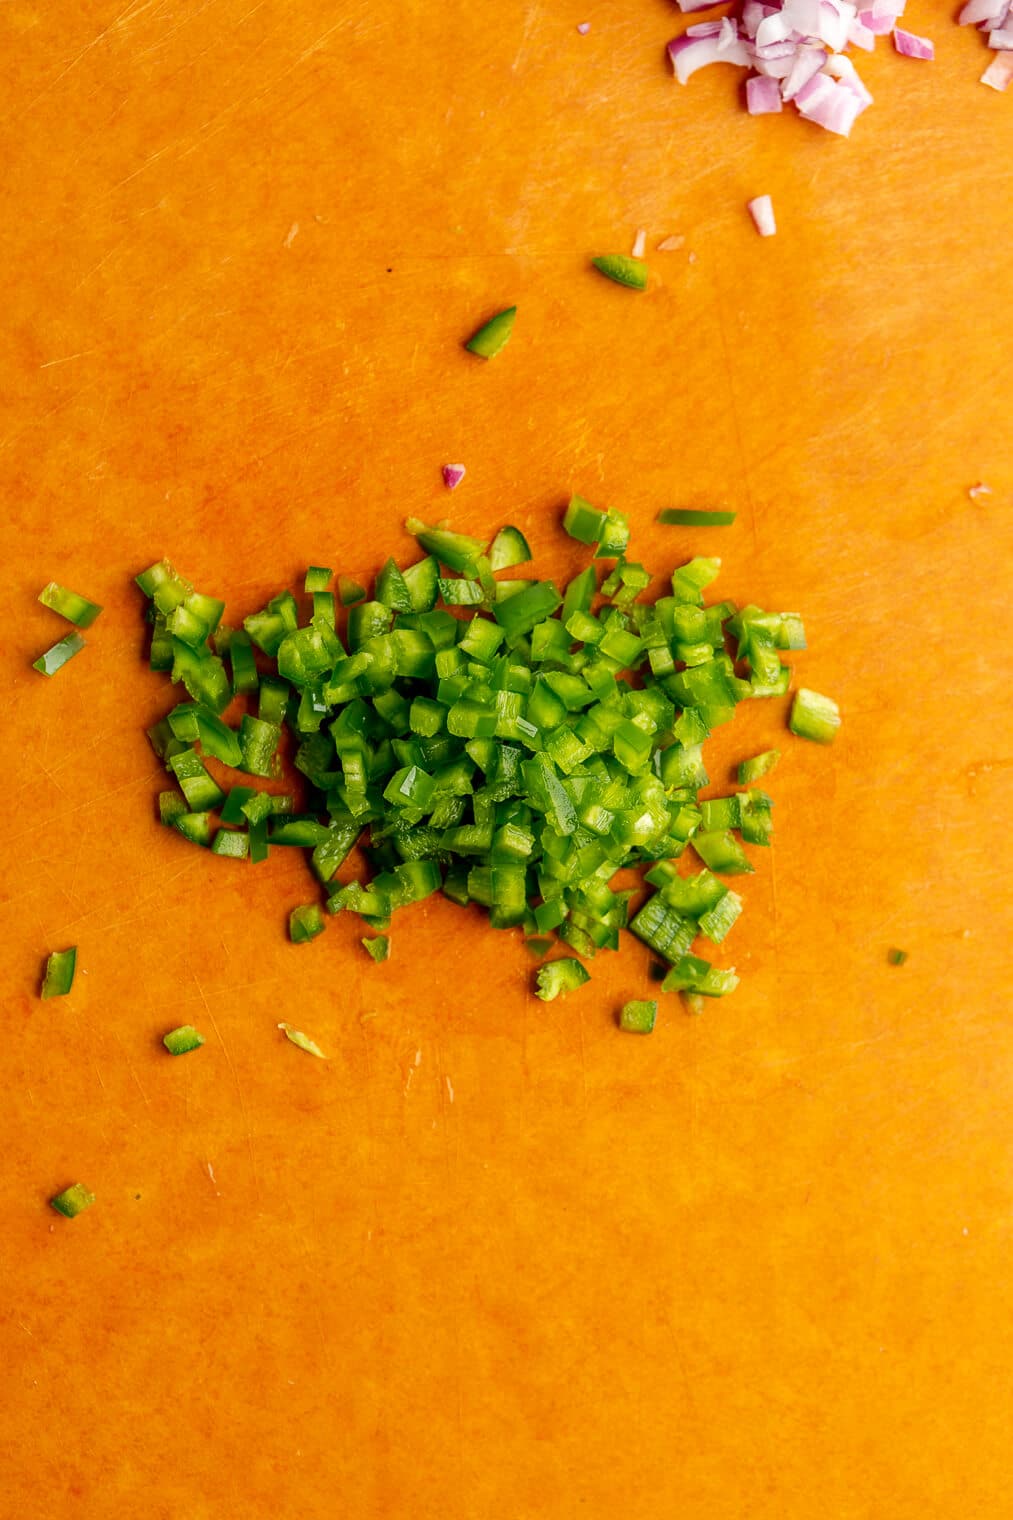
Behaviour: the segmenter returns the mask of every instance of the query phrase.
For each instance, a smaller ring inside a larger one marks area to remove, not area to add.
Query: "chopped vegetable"
[[[68,994],[71,990],[74,980],[76,965],[76,947],[71,947],[65,950],[51,953],[47,959],[40,995],[44,999]]]
[[[289,933],[291,941],[296,944],[309,942],[324,931],[325,923],[322,911],[318,903],[299,905],[291,911],[289,918]],[[272,837],[270,842],[278,842]]]
[[[1005,90],[1013,75],[1013,11],[1008,0],[967,0],[957,19],[961,25],[975,25],[986,37],[989,47],[998,51],[998,56],[981,77],[981,82],[999,91]]]
[[[321,1059],[327,1059],[320,1047],[304,1033],[296,1029],[289,1023],[282,1021],[276,1026],[283,1031],[289,1041],[304,1051]]]
[[[637,231],[631,251],[631,256],[635,259],[642,260],[646,249],[646,229],[640,227]]]
[[[800,688],[795,695],[789,719],[789,727],[794,734],[813,741],[825,744],[833,742],[841,722],[838,705],[832,699],[805,688]]]
[[[304,580],[304,591],[309,594],[326,592],[329,588],[333,577],[333,569],[314,565],[307,568]]]
[[[101,606],[55,582],[49,582],[38,596],[38,601],[80,628],[87,628],[92,624],[103,610]]]
[[[51,1206],[58,1212],[67,1218],[72,1219],[89,1207],[96,1201],[96,1196],[83,1184],[79,1182],[72,1185],[50,1199]]]
[[[463,479],[466,473],[466,467],[462,464],[444,464],[441,468],[444,485],[450,490],[455,489]]]
[[[411,518],[407,523],[425,557],[402,569],[390,558],[337,626],[319,588],[304,613],[292,592],[280,592],[239,631],[215,633],[215,647],[233,661],[243,638],[261,650],[264,662],[234,727],[221,719],[213,655],[203,634],[189,647],[186,673],[202,694],[179,704],[149,731],[153,748],[182,788],[159,796],[159,817],[186,838],[226,856],[263,862],[272,847],[304,849],[324,895],[292,910],[289,937],[301,944],[321,933],[326,913],[353,912],[363,920],[365,949],[375,961],[386,958],[394,913],[441,891],[454,903],[484,907],[494,928],[519,928],[533,954],[564,946],[573,954],[540,967],[537,995],[548,1000],[588,980],[587,960],[618,945],[627,927],[664,961],[665,986],[689,997],[726,995],[737,977],[692,953],[699,937],[722,945],[744,905],[721,877],[754,870],[743,846],[766,847],[772,839],[772,799],[754,783],[772,767],[774,750],[742,763],[739,792],[703,799],[705,741],[743,700],[787,693],[792,671],[781,654],[806,648],[799,614],[704,600],[721,560],[698,556],[675,568],[669,593],[646,602],[652,571],[629,556],[630,524],[624,513],[572,497],[562,525],[594,557],[565,586],[535,579],[496,583],[492,573],[532,554],[521,531],[506,526],[492,542]],[[154,604],[152,646],[163,637],[157,621],[183,606],[205,627],[218,626],[223,604],[199,594],[164,561],[138,579]],[[307,785],[305,812],[294,813],[292,799],[249,784],[223,791],[198,751],[259,777],[278,777],[288,748]],[[615,876],[640,869],[654,893],[631,910],[632,890]],[[359,843],[369,868],[356,879],[336,881],[337,872]],[[692,846],[705,868],[683,876],[677,862]]]
[[[216,833],[211,845],[211,853],[220,856],[237,859],[247,859],[250,852],[250,839],[248,834],[223,828]]]
[[[751,199],[747,204],[747,208],[761,237],[772,236],[776,234],[776,224],[771,197],[767,194]]]
[[[625,287],[639,291],[645,291],[648,283],[648,267],[642,258],[618,254],[597,256],[591,260],[593,267],[608,279]]]
[[[579,987],[587,982],[591,977],[580,961],[572,958],[561,958],[548,963],[540,968],[536,974],[537,990],[536,994],[542,1001],[549,1001]]]
[[[747,109],[750,114],[776,114],[782,112],[782,100],[780,87],[777,79],[757,74],[746,81],[746,93]]]
[[[584,35],[588,34],[591,28],[590,22],[585,21],[577,24],[576,29],[579,34]]]
[[[934,46],[931,40],[918,36],[896,26],[893,30],[893,40],[896,52],[904,56],[929,61],[934,59]]]
[[[738,515],[733,511],[713,511],[690,509],[662,509],[656,517],[659,522],[666,525],[693,526],[703,527],[732,525]]]
[[[485,359],[490,359],[498,355],[510,339],[513,330],[517,309],[515,305],[498,312],[475,332],[465,345],[468,351]]]
[[[888,963],[894,966],[900,966],[904,965],[908,958],[908,952],[902,949],[896,948],[891,948],[888,953]]]
[[[647,1034],[653,1031],[657,1014],[657,1002],[648,1000],[631,1000],[622,1007],[619,1018],[619,1025],[622,1030],[634,1033]]]
[[[998,54],[980,77],[980,82],[999,92],[1004,92],[1013,79],[1013,52],[1006,51]]]
[[[171,1055],[176,1056],[195,1050],[204,1045],[204,1038],[192,1025],[184,1025],[167,1032],[163,1037],[163,1043],[166,1049]]]
[[[366,593],[365,588],[352,578],[345,575],[341,575],[338,582],[339,590],[339,596],[342,606],[347,607],[365,600]]]
[[[670,42],[668,52],[676,79],[684,85],[698,69],[720,61],[755,71],[746,84],[746,106],[751,115],[778,113],[784,104],[793,101],[802,116],[827,130],[845,136],[872,99],[845,51],[852,45],[871,51],[877,36],[894,30],[897,51],[907,51],[906,33],[897,34],[895,23],[904,10],[905,0],[873,0],[869,8],[858,10],[851,0],[774,0],[761,4],[748,0],[736,14],[689,26],[684,34]],[[705,8],[703,0],[679,0],[681,10],[690,12]],[[1006,0],[970,0],[974,4],[1004,5]],[[923,39],[913,38],[911,43],[932,49]],[[911,56],[932,56],[922,50]]]
[[[489,548],[489,564],[493,572],[512,567],[518,564],[528,562],[532,557],[530,548],[524,534],[516,527],[509,525],[499,530]]]
[[[772,749],[756,755],[740,763],[737,774],[739,783],[743,785],[747,785],[770,772],[780,759],[780,750]]]
[[[46,676],[51,676],[59,670],[72,658],[85,647],[85,640],[76,633],[70,633],[53,645],[33,663],[33,668]]]

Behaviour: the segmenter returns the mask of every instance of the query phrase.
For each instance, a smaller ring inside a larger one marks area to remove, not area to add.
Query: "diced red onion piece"
[[[682,36],[694,39],[704,37],[719,37],[721,32],[721,24],[718,20],[691,24]]]
[[[782,109],[781,92],[776,80],[760,75],[754,75],[746,81],[746,95],[747,109],[750,114],[765,114],[780,113]]]
[[[874,35],[888,35],[892,30],[896,19],[892,16],[879,17],[871,10],[859,12],[858,19],[862,25]]]
[[[844,0],[821,0],[820,9],[820,21],[816,34],[831,51],[838,52],[847,46],[849,28],[857,13],[856,8]]]
[[[1001,29],[993,29],[988,32],[988,43],[991,48],[998,51],[1006,51],[1013,50],[1013,27],[1007,26]]]
[[[987,484],[981,482],[969,488],[967,494],[973,501],[982,496],[988,496],[992,494],[991,489]]]
[[[677,0],[680,10],[684,13],[689,13],[704,9],[712,8],[720,0]]]
[[[782,13],[789,28],[789,34],[797,34],[798,38],[815,37],[819,35],[823,18],[822,11],[822,0],[784,0]]]
[[[788,59],[790,65],[795,59],[798,49],[798,44],[790,39],[778,42],[771,43],[761,48],[753,48],[754,55],[753,66],[761,72],[770,72],[761,65]]]
[[[768,237],[776,234],[776,224],[771,197],[767,194],[751,199],[747,204],[747,208],[761,237]]]
[[[1013,53],[1004,52],[997,55],[981,77],[980,82],[1000,92],[1005,91],[1013,79]]]
[[[765,17],[776,13],[777,7],[761,3],[761,0],[747,0],[742,10],[741,27],[743,32],[750,38],[754,38],[758,27]]]
[[[792,46],[792,52],[779,57],[766,59],[758,59],[754,61],[754,68],[762,75],[782,82],[790,71],[794,60],[794,45],[783,44],[778,46]]]
[[[1003,0],[969,0],[962,9],[958,17],[958,24],[963,25],[977,25],[983,22],[993,22],[998,20],[1007,8]]]
[[[825,67],[825,72],[844,86],[853,90],[861,102],[863,109],[873,103],[873,97],[864,84],[849,57],[845,55],[835,55],[828,58]]]
[[[691,37],[687,34],[668,43],[668,52],[677,78],[683,85],[699,69],[715,62],[731,63],[743,67],[748,67],[751,61],[746,45],[741,39],[723,50],[719,46],[717,35]]]
[[[903,29],[895,27],[893,31],[893,40],[896,51],[903,56],[921,60],[930,61],[934,59],[934,46],[931,40],[920,37]]]
[[[866,51],[873,51],[875,42],[875,34],[868,29],[857,17],[852,24],[849,33],[849,43]]]
[[[783,100],[791,101],[799,91],[826,64],[828,55],[824,49],[803,47],[797,50],[791,69],[785,79],[782,89]]]
[[[631,251],[632,258],[642,259],[646,248],[646,231],[643,227],[637,231]]]
[[[590,22],[585,21],[577,24],[576,29],[580,35],[586,35],[589,33],[591,26]]]
[[[466,474],[466,467],[462,464],[444,464],[442,468],[442,475],[445,486],[452,491],[457,487]]]
[[[726,51],[738,38],[738,25],[732,18],[726,16],[721,20],[718,42],[719,51]]]
[[[763,49],[772,44],[783,43],[789,39],[793,29],[791,24],[783,13],[775,14],[764,17],[758,28],[754,39],[757,49]]]
[[[799,92],[795,99],[797,108],[805,118],[833,133],[847,137],[857,117],[865,107],[857,92],[847,85],[837,83],[825,73],[814,76]]]

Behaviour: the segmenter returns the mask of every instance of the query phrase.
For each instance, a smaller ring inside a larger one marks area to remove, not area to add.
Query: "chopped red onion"
[[[680,10],[684,13],[689,13],[704,9],[711,9],[720,0],[677,0]]]
[[[852,24],[849,33],[849,42],[853,45],[867,51],[873,51],[875,42],[875,34],[860,21],[857,17]]]
[[[1000,18],[1008,8],[1004,0],[969,0],[962,9],[958,17],[958,24],[963,25],[979,25],[986,21],[990,26],[1000,24]]]
[[[747,204],[747,208],[754,222],[757,231],[761,237],[768,237],[776,234],[776,224],[772,202],[770,195],[763,195],[752,199]]]
[[[577,24],[576,29],[580,35],[587,35],[590,30],[590,22],[585,21]]]
[[[1005,91],[1013,79],[1013,53],[1002,52],[998,54],[980,78],[980,82],[1000,92]]]
[[[746,80],[746,94],[747,108],[750,114],[760,114],[779,113],[782,109],[781,93],[776,80],[760,75],[755,75]]]
[[[738,38],[738,27],[736,22],[731,18],[727,16],[721,20],[718,42],[719,51],[726,51]]]
[[[809,80],[821,70],[828,61],[828,54],[824,49],[804,47],[796,51],[791,69],[785,78],[782,87],[782,97],[785,102],[792,100]]]
[[[873,103],[873,97],[862,81],[850,59],[844,55],[835,55],[828,59],[825,68],[826,73],[854,91],[864,108]]]
[[[632,258],[642,259],[646,248],[646,230],[640,227],[637,231],[631,251]]]
[[[778,8],[774,5],[765,4],[758,0],[746,0],[742,12],[742,29],[748,37],[755,38],[756,32],[761,21],[767,16],[775,14]]]
[[[700,68],[716,62],[727,62],[748,68],[750,59],[745,42],[741,39],[722,49],[719,42],[720,26],[715,23],[707,35],[701,35],[694,27],[695,36],[687,34],[668,43],[668,52],[677,78],[683,85]]]
[[[820,73],[812,78],[798,93],[795,99],[797,107],[802,115],[827,130],[839,135],[848,136],[856,118],[865,108],[865,104],[854,89],[842,82],[838,83],[826,74]]]
[[[442,475],[445,486],[452,491],[457,487],[466,474],[466,467],[462,464],[444,464],[442,468]]]
[[[934,46],[931,40],[920,37],[896,26],[893,31],[893,40],[896,51],[903,56],[929,61],[934,60]]]
[[[968,489],[968,495],[973,501],[982,496],[988,496],[992,494],[991,489],[987,484],[980,482]]]
[[[896,52],[922,61],[934,58],[934,43],[899,26],[907,0],[737,0],[731,12],[720,19],[693,23],[667,46],[676,77],[684,85],[697,70],[715,62],[729,62],[753,71],[746,84],[745,103],[750,115],[775,114],[792,100],[804,118],[837,135],[848,136],[858,116],[873,100],[846,52],[851,48],[873,51],[876,37],[892,33]],[[1013,0],[965,0],[960,22],[980,26],[994,51],[1013,54]],[[987,71],[983,82],[1004,90],[1013,70],[997,63]],[[681,10],[690,14],[706,8],[706,0],[676,0]]]
[[[791,24],[783,12],[768,15],[760,22],[755,35],[755,43],[758,50],[773,44],[784,43],[791,37],[793,29]]]
[[[784,73],[789,71],[797,51],[797,44],[790,40],[768,43],[762,47],[754,47],[754,65],[758,71],[776,75],[781,78]],[[765,67],[767,64],[780,62],[788,59],[788,70],[772,70]]]

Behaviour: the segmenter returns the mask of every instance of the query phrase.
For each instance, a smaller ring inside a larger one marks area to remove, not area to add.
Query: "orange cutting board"
[[[5,814],[0,939],[3,984],[3,1490],[10,1515],[160,1520],[403,1520],[860,1520],[996,1520],[1009,1513],[1011,1161],[1008,620],[1012,485],[1013,100],[979,86],[988,50],[942,6],[911,0],[909,26],[936,39],[935,65],[895,57],[887,38],[858,65],[877,100],[845,143],[786,113],[749,119],[731,68],[673,83],[663,45],[681,24],[670,4],[181,0],[12,0],[2,7],[5,316],[0,333]],[[485,536],[514,521],[535,546],[537,574],[569,575],[583,561],[558,524],[570,490],[631,513],[636,554],[658,572],[699,551],[723,556],[718,595],[803,612],[810,640],[795,678],[839,699],[844,727],[831,752],[785,735],[785,702],[750,705],[713,745],[716,788],[740,757],[778,743],[776,843],[743,887],[747,911],[726,945],[743,985],[695,1020],[669,997],[649,1040],[619,1034],[616,1007],[649,991],[647,950],[630,939],[567,1001],[537,1002],[522,940],[440,900],[397,916],[388,965],[369,962],[350,914],[304,949],[286,942],[287,911],[315,891],[299,851],[254,868],[208,857],[155,822],[160,773],[143,731],[173,700],[145,663],[137,571],[164,553],[240,618],[315,562],[366,575],[413,549],[402,522],[412,512]],[[30,662],[65,630],[34,596],[53,577],[105,604],[82,655],[49,681]],[[628,248],[646,229],[651,289],[632,295],[593,274],[589,257]],[[516,302],[512,343],[492,364],[461,350],[479,320]],[[46,952],[80,947],[72,996],[43,1004],[36,994]],[[692,532],[655,523],[668,505],[735,507],[734,528]],[[47,1208],[49,1195],[80,1178],[99,1201],[71,1224]],[[185,1021],[208,1037],[200,1053],[173,1062],[159,1038]],[[779,234],[759,240],[744,205],[770,192]],[[329,1057],[316,1062],[283,1040],[279,1019],[310,1032]],[[451,498],[439,466],[460,459],[469,473]]]

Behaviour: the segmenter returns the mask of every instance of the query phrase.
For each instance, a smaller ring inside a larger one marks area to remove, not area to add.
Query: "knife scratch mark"
[[[124,1058],[129,1073],[150,1113],[151,1109],[151,1102],[144,1088],[130,1059],[129,1054],[118,1038],[114,1036]]]
[[[235,1084],[245,1131],[254,1183],[259,1189],[259,1178],[257,1169],[252,1130],[245,1098],[237,1068],[205,995],[204,990],[195,972],[191,971],[191,975],[210,1023],[221,1046]]]
[[[93,354],[96,350],[92,349],[61,357],[46,361],[38,366],[40,370],[68,363],[80,358]]]
[[[26,115],[49,93],[53,90],[97,47],[113,32],[120,29],[141,14],[153,4],[156,0],[143,0],[140,5],[131,4],[107,25],[70,60],[52,80],[47,83],[23,109],[21,114]]]
[[[281,84],[305,62],[319,52],[333,34],[345,28],[346,22],[342,19],[324,32],[291,63],[258,90],[239,96],[221,111],[204,122],[198,130],[200,135],[199,140],[181,154],[181,159],[188,157],[206,144],[210,137],[223,130],[229,119],[239,111],[264,99]]]
[[[526,46],[532,33],[541,17],[541,6],[536,3],[529,6],[525,17],[523,29],[517,52],[511,64],[511,71],[516,72],[526,50]]]

